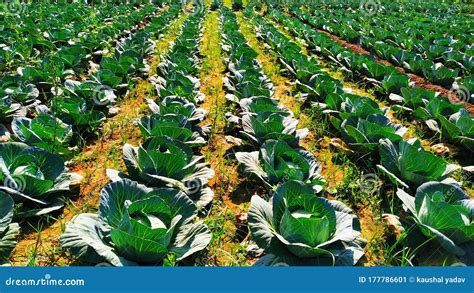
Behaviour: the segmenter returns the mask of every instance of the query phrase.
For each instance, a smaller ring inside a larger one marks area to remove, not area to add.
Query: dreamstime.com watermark
[[[85,286],[85,279],[56,279],[52,278],[50,274],[46,274],[44,277],[36,279],[32,278],[25,278],[15,279],[10,277],[5,280],[5,285],[8,287],[28,287],[26,286],[37,287],[49,286],[53,287],[55,286],[74,287],[80,287]]]

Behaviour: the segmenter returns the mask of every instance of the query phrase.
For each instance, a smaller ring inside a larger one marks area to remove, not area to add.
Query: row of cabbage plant
[[[267,253],[255,265],[355,265],[364,253],[363,248],[365,241],[361,236],[357,218],[349,208],[337,200],[329,200],[323,197],[324,180],[320,174],[321,167],[312,154],[299,146],[299,141],[308,133],[307,129],[297,129],[298,122],[291,111],[277,102],[273,97],[273,85],[265,75],[256,59],[258,54],[250,47],[240,31],[235,14],[229,8],[222,8],[221,20],[224,51],[228,54],[228,73],[224,83],[228,92],[227,99],[239,106],[236,113],[227,115],[236,126],[250,151],[235,153],[244,173],[263,183],[272,196],[268,201],[256,194],[252,198],[248,218],[252,237],[258,246]]]
[[[44,146],[48,145],[51,150],[57,149],[56,153],[60,152],[65,155],[67,147],[72,140],[80,140],[81,133],[93,131],[105,120],[107,111],[117,98],[116,93],[124,94],[127,89],[138,75],[147,73],[146,57],[153,50],[154,42],[151,38],[159,37],[157,32],[163,32],[170,22],[179,13],[179,9],[176,5],[152,20],[149,25],[133,33],[126,31],[123,38],[117,43],[114,51],[110,57],[101,57],[100,65],[95,65],[90,71],[89,81],[86,77],[78,78],[69,70],[65,70],[61,62],[52,62],[59,67],[50,68],[50,72],[28,67],[21,72],[33,72],[35,76],[42,76],[47,79],[39,78],[30,79],[22,75],[11,77],[29,92],[25,92],[23,88],[16,88],[14,82],[10,83],[6,80],[6,86],[2,100],[0,117],[7,122],[12,118],[20,117],[16,127],[12,127],[14,131],[32,124],[39,125],[31,128],[43,128],[47,126],[52,129],[60,129],[57,134],[43,142],[41,137],[30,139]],[[34,112],[38,114],[50,114],[45,118],[37,121],[25,120],[21,117],[33,116]],[[92,55],[72,54],[73,57],[88,60]],[[8,138],[9,133],[6,127],[0,126],[1,135]],[[56,72],[61,72],[61,78],[48,79]],[[22,141],[28,140],[31,135],[25,135]],[[79,137],[71,137],[77,133]]]
[[[193,131],[204,117],[205,111],[196,107],[197,97],[201,97],[198,80],[194,77],[198,64],[198,52],[200,24],[205,14],[205,10],[200,10],[190,15],[183,26],[182,32],[167,55],[163,57],[157,71],[157,75],[149,78],[156,86],[158,99],[148,101],[153,114],[142,118],[138,123],[145,142],[137,147],[128,144],[124,146],[123,153],[127,174],[108,169],[107,174],[112,181],[102,191],[98,214],[80,214],[68,223],[64,233],[60,238],[61,245],[70,251],[73,256],[88,263],[97,263],[104,262],[115,266],[132,265],[174,265],[188,258],[193,254],[204,249],[210,243],[211,233],[207,227],[198,217],[199,211],[203,214],[213,197],[213,193],[207,186],[207,181],[212,178],[214,173],[197,153],[199,144],[205,141],[203,137]]]
[[[33,105],[39,100],[48,101],[60,92],[59,88],[65,80],[79,77],[90,70],[90,61],[98,63],[108,54],[114,53],[104,49],[110,46],[120,42],[120,38],[131,34],[131,30],[137,30],[132,26],[137,26],[147,17],[156,13],[156,9],[146,9],[140,10],[123,18],[116,20],[121,22],[120,26],[113,25],[107,29],[102,30],[91,34],[87,34],[76,40],[70,40],[70,44],[63,47],[55,53],[50,56],[44,57],[38,66],[27,66],[18,68],[15,74],[7,75],[0,80],[0,96],[3,106],[16,105],[20,104],[25,107]]]

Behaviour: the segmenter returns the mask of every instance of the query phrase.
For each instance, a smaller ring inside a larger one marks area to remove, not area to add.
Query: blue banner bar
[[[395,292],[400,293],[417,292],[474,293],[474,267],[419,267],[411,268],[389,267],[356,267],[315,267],[307,268],[283,267],[255,268],[179,267],[172,268],[150,267],[127,267],[121,268],[105,267],[0,267],[0,293],[17,292],[175,292],[217,292],[221,293],[276,292],[361,292],[368,293],[372,292],[383,293]]]

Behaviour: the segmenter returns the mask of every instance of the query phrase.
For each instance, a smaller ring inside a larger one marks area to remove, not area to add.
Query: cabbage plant
[[[200,128],[191,124],[184,115],[176,114],[167,114],[163,115],[159,114],[152,114],[154,115],[142,117],[138,124],[142,134],[145,139],[158,136],[166,136],[186,143],[192,146],[204,145],[206,142],[199,132]]]
[[[174,71],[166,76],[166,80],[162,78],[155,81],[155,88],[157,92],[160,97],[177,96],[184,98],[189,101],[195,103],[199,103],[203,101],[206,95],[198,92],[200,85],[200,80],[190,75],[186,75],[179,71]]]
[[[466,147],[468,149],[474,152],[474,120],[467,111],[466,109],[461,109],[460,111],[452,115],[447,118],[443,116],[438,116],[442,129],[442,133],[448,137],[451,141],[459,143]]]
[[[87,80],[83,82],[76,81],[72,80],[65,80],[65,88],[66,92],[70,95],[75,96],[82,98],[87,102],[89,106],[94,106],[96,107],[110,104],[114,104],[117,98],[113,90],[109,87],[93,81]]]
[[[386,76],[394,72],[394,69],[383,64],[376,62],[371,61],[373,60],[363,60],[366,62],[362,63],[361,71],[362,73],[370,78],[374,79],[378,81],[383,80],[385,76]]]
[[[401,95],[390,94],[390,99],[403,104],[404,109],[412,111],[417,109],[420,107],[425,107],[428,103],[436,98],[436,93],[432,91],[425,90],[420,88],[414,88],[408,87],[401,89]]]
[[[34,103],[39,96],[40,92],[34,85],[24,81],[21,76],[4,76],[0,81],[0,100],[5,100],[9,101],[14,104],[18,103],[25,105]]]
[[[331,200],[316,196],[311,186],[299,181],[289,181],[278,187],[269,203],[257,195],[252,197],[250,210],[248,216],[249,225],[253,238],[259,247],[263,249],[268,254],[258,261],[257,265],[273,265],[277,264],[298,265],[342,265],[351,266],[357,263],[364,253],[363,247],[365,242],[361,235],[357,218],[348,207],[339,201]]]
[[[98,214],[81,214],[74,217],[71,222],[67,222],[65,231],[60,238],[61,245],[79,259],[86,262],[93,263],[107,262],[114,266],[135,265],[161,265],[164,259],[170,259],[180,261],[205,248],[210,242],[211,234],[206,225],[197,220],[197,209],[187,195],[175,189],[167,188],[152,189],[127,179],[108,184],[101,192],[101,199]]]
[[[183,98],[176,96],[167,96],[158,104],[154,101],[150,99],[147,102],[149,107],[153,113],[158,114],[164,115],[169,114],[174,114],[183,115],[188,121],[192,123],[196,123],[200,122],[204,119],[206,112],[203,108],[197,108],[196,105]]]
[[[416,140],[393,142],[388,139],[380,139],[379,150],[382,164],[376,166],[382,171],[396,184],[406,188],[413,187],[414,189],[426,182],[433,181],[442,181],[448,178],[451,173],[460,168],[458,165],[449,164],[443,159],[433,154],[422,149],[420,141]]]
[[[423,234],[430,238],[436,239],[443,248],[450,253],[463,257],[470,263],[474,263],[474,254],[472,250],[474,243],[474,200],[469,197],[458,185],[438,182],[428,182],[423,184],[417,189],[414,197],[402,190],[398,188],[397,195],[402,201],[405,208],[412,214],[412,218],[420,229]]]
[[[200,207],[204,207],[212,201],[213,197],[213,192],[207,185],[209,180],[215,175],[213,171],[207,164],[203,162],[204,156],[195,156],[191,148],[182,142],[173,139],[168,137],[156,137],[137,147],[127,144],[123,147],[124,160],[129,177],[134,180],[144,183],[148,186],[159,187],[171,187],[179,189],[183,191]],[[115,181],[127,176],[114,170],[107,170],[107,175]]]
[[[324,109],[323,113],[328,114],[337,114],[338,117],[343,120],[352,117],[366,118],[371,115],[378,114],[384,115],[385,111],[379,108],[378,104],[373,100],[367,97],[344,93],[345,94],[339,94],[333,93],[326,96],[325,103],[312,103],[316,106]],[[334,126],[340,127],[340,123],[338,123]]]
[[[121,50],[120,48],[122,44],[118,44],[116,48],[114,56],[111,58],[102,58],[100,64],[100,70],[95,73],[92,78],[99,83],[114,88],[125,88],[131,81],[132,76],[138,75],[142,70],[146,68],[142,53],[134,49],[125,49]]]
[[[245,98],[238,101],[240,108],[238,115],[234,115],[229,112],[225,114],[229,122],[234,123],[240,125],[242,124],[242,116],[251,114],[268,115],[273,113],[277,113],[282,116],[287,117],[293,117],[293,113],[288,109],[282,105],[278,104],[278,100],[273,99],[268,97],[256,96],[258,97]]]
[[[51,112],[54,116],[59,118],[66,123],[78,127],[89,127],[94,129],[104,122],[106,118],[104,113],[100,111],[94,110],[88,106],[86,100],[82,98],[73,96],[71,97],[60,97],[54,98],[51,102],[51,109],[45,109],[45,112]]]
[[[66,70],[64,63],[58,58],[45,58],[39,67],[27,66],[21,70],[21,77],[23,81],[22,84],[29,84],[25,89],[19,88],[22,97],[25,97],[25,95],[32,97],[31,93],[35,93],[38,98],[39,92],[51,92],[55,84],[57,84],[57,80],[63,80],[67,76],[74,72],[71,70]]]
[[[10,98],[6,97],[7,98],[0,98],[0,121],[4,121],[13,117],[22,116],[26,116],[26,108],[24,108],[18,103],[13,102]]]
[[[32,119],[21,117],[14,118],[12,122],[12,130],[18,140],[32,146],[36,146],[56,154],[65,155],[71,152],[69,145],[73,135],[72,126],[66,124],[59,119],[48,114],[40,114]]]
[[[401,140],[407,129],[401,125],[392,123],[388,117],[380,114],[369,115],[366,119],[356,117],[352,117],[347,119],[342,122],[340,132],[345,142],[354,150],[364,152],[371,152],[377,149],[379,139],[388,139],[394,142]]]
[[[312,101],[323,101],[327,95],[334,94],[343,94],[342,85],[340,81],[334,79],[322,71],[320,71],[309,79],[306,84],[302,83],[298,78],[297,83],[300,90],[306,98]]]
[[[226,98],[234,102],[238,102],[242,99],[262,96],[263,97],[271,97],[273,94],[273,86],[270,80],[265,76],[257,63],[247,64],[243,63],[231,64],[228,66],[232,74],[223,80],[225,86],[228,91],[233,93],[233,95],[227,95]],[[242,59],[241,62],[246,61],[246,59]]]
[[[305,150],[298,148],[293,148],[283,141],[271,140],[267,140],[261,147],[259,151],[249,152],[240,152],[236,153],[236,157],[240,164],[244,173],[251,174],[261,180],[267,188],[271,189],[284,182],[291,180],[299,180],[313,185],[315,189],[320,190],[323,182],[320,172],[321,167],[311,153]]]
[[[79,184],[82,178],[79,174],[69,173],[66,168],[64,160],[59,156],[36,147],[31,147],[23,143],[12,142],[12,143],[0,143],[0,191],[4,191],[10,195],[18,206],[18,211],[15,216],[22,216],[26,217],[46,214],[64,207],[64,195],[70,191],[70,188]]]
[[[408,75],[403,74],[395,72],[394,72],[386,76],[382,82],[382,87],[385,93],[393,93],[397,94],[401,93],[401,88],[408,87],[410,79]]]
[[[12,223],[13,217],[14,206],[14,202],[12,198],[7,194],[1,191],[0,192],[0,265],[7,263],[11,252],[14,248],[16,244],[20,229],[19,225],[16,223]]]
[[[450,87],[452,85],[459,73],[459,68],[454,69],[454,70],[446,67],[439,63],[427,68],[423,68],[423,73],[426,78],[432,82],[446,87]]]
[[[251,97],[253,98],[248,98],[240,100],[239,103],[242,113],[266,113],[264,112],[278,113],[284,116],[293,116],[290,110],[283,106],[278,103],[278,100],[266,97]]]
[[[444,97],[437,97],[437,98],[429,100],[425,107],[419,107],[414,110],[413,116],[421,120],[425,120],[425,121],[433,119],[437,119],[439,116],[443,116],[448,117],[460,111],[464,107],[460,104],[455,104],[451,102],[448,98]]]
[[[242,128],[241,134],[245,136],[249,141],[258,146],[259,146],[269,139],[279,140],[287,142],[289,145],[298,146],[300,140],[304,138],[309,133],[307,128],[297,130],[298,120],[278,113],[264,112],[254,114],[246,114],[241,118]]]

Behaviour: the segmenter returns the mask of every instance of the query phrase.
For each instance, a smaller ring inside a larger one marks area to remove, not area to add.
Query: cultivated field
[[[89,3],[8,2],[0,6],[0,264],[16,266],[116,266],[139,265],[166,266],[434,266],[474,265],[474,36],[473,5],[462,1],[336,0],[317,1],[251,0],[205,0],[197,1],[157,0],[153,1],[97,1]]]

